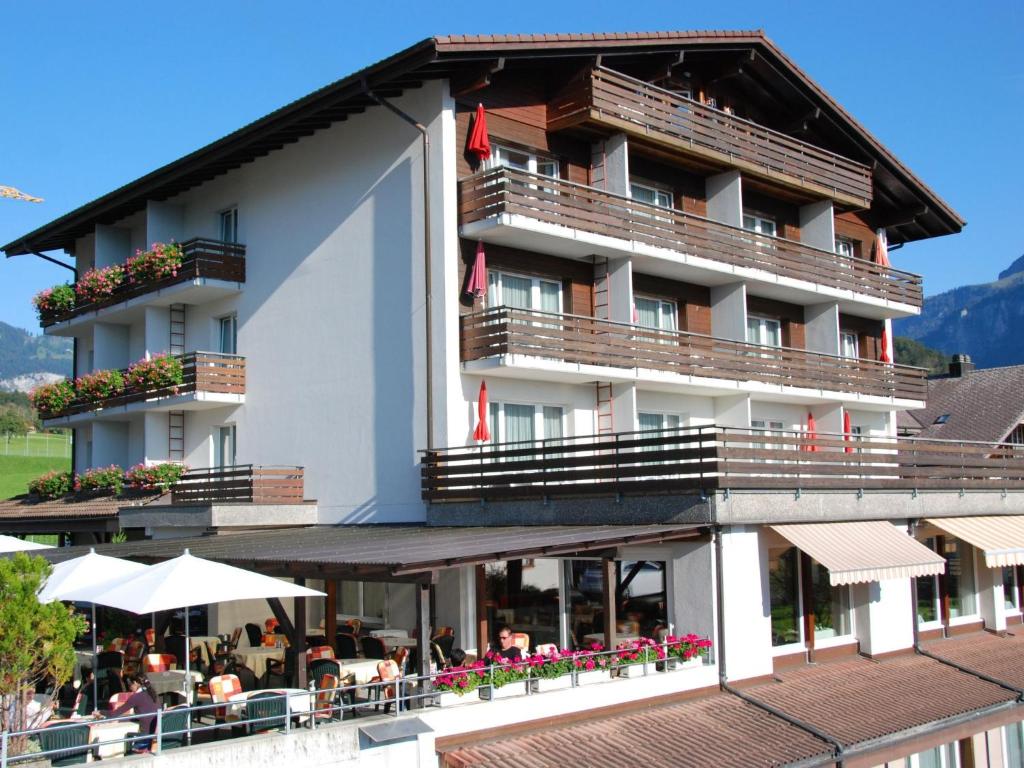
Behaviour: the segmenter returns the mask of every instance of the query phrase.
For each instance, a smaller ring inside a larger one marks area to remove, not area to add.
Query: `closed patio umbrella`
[[[478,400],[478,423],[474,432],[474,439],[479,442],[488,442],[491,438],[487,420],[488,412],[488,399],[486,382],[482,380]]]
[[[892,267],[888,257],[887,238],[885,230],[880,227],[876,233],[876,238],[874,250],[875,252],[875,260],[878,265],[885,267]]]
[[[8,553],[20,551],[27,551],[54,548],[49,545],[42,544],[5,535],[0,535],[0,553]]]
[[[487,293],[487,278],[486,257],[482,241],[478,241],[477,248],[466,289],[466,293],[476,299],[483,299]]]
[[[844,440],[848,442],[852,440],[852,430],[849,412],[844,411],[843,418],[843,426]],[[853,453],[853,448],[849,444],[843,449],[847,453]]]
[[[808,412],[807,421],[807,436],[810,441],[816,441],[818,437],[816,429],[816,421],[813,413]],[[820,449],[818,445],[811,443],[805,449],[812,452],[816,452]]]
[[[890,349],[889,336],[887,329],[883,327],[881,338],[881,348],[879,356],[879,360],[884,363],[888,364],[892,364],[892,358],[889,349]]]
[[[478,161],[491,157],[491,148],[489,140],[486,119],[486,114],[482,103],[478,103],[467,147],[467,151],[477,157]]]

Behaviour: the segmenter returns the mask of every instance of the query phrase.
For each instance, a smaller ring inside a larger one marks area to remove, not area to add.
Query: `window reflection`
[[[798,582],[798,554],[795,547],[773,549],[769,550],[769,577],[772,632],[772,646],[779,646],[800,642]]]
[[[666,570],[664,561],[624,560],[615,562],[616,578],[616,635],[620,638],[644,636],[653,638],[659,629],[667,627],[665,574]],[[604,644],[604,624],[602,563],[598,560],[571,560],[566,563],[566,574],[569,602],[569,623],[570,641],[577,646],[598,642]]]
[[[493,633],[499,625],[507,624],[514,632],[528,634],[531,649],[538,644],[551,643],[559,644],[559,561],[552,559],[526,559],[487,564],[485,568],[486,588],[485,604],[489,625]]]

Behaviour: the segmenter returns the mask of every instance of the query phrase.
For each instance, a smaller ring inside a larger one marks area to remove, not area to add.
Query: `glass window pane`
[[[504,442],[531,441],[535,439],[534,428],[535,408],[531,405],[524,405],[504,404]]]
[[[358,616],[362,615],[359,604],[360,583],[355,581],[341,581],[337,596],[337,608],[338,612],[347,615]]]
[[[663,415],[656,413],[638,413],[638,426],[641,431],[649,431],[662,429],[663,423]]]
[[[673,331],[677,329],[677,324],[676,307],[674,303],[664,301],[660,303],[660,323],[659,327],[663,330],[668,330]]]
[[[656,202],[656,191],[648,187],[632,183],[630,184],[630,194],[633,199],[646,203],[655,204]]]
[[[499,306],[503,303],[501,295],[500,286],[499,273],[488,270],[488,283],[487,302],[489,307],[494,307]]]
[[[538,160],[537,165],[537,173],[545,176],[558,177],[558,164],[556,161],[548,160]]]
[[[561,562],[554,559],[535,559],[531,560],[513,560],[485,565],[486,605],[487,616],[492,635],[496,635],[498,626],[506,624],[515,632],[528,634],[530,649],[541,643],[551,643],[560,644],[559,577]],[[496,644],[496,637],[492,637],[491,642]]]
[[[764,345],[771,346],[777,347],[781,346],[781,324],[775,320],[763,320],[764,334]]]
[[[555,313],[560,312],[561,284],[549,281],[540,281],[540,291],[541,311]]]
[[[1019,609],[1018,602],[1018,593],[1015,567],[1004,567],[1002,570],[1002,575],[1004,598],[1004,605],[1007,610],[1015,611]]]
[[[1019,766],[1024,765],[1024,722],[1018,722],[1004,727],[1007,750],[1005,766]]]
[[[636,561],[624,560],[617,563],[618,578],[616,599],[620,607],[617,612],[617,634],[629,637],[652,637],[656,628],[667,626],[665,606],[666,602],[665,579],[665,563],[658,561]]]
[[[384,618],[385,614],[386,590],[387,584],[379,582],[363,582],[363,615],[367,617],[376,618]]]
[[[831,586],[828,569],[813,560],[811,566],[811,577],[814,606],[815,639],[823,639],[850,634],[852,630],[850,620],[850,586]]]
[[[953,537],[946,537],[944,551],[947,562],[947,581],[950,617],[955,618],[974,615],[976,611],[974,571],[972,551],[969,545]]]
[[[754,317],[747,317],[747,343],[759,344],[762,343],[761,336],[761,323],[759,319]]]
[[[559,438],[563,437],[563,408],[556,406],[543,406],[543,416],[544,438],[549,439]]]
[[[491,434],[491,443],[497,443],[502,442],[501,431],[502,426],[500,423],[500,404],[496,402],[489,402],[489,427]]]
[[[743,228],[749,230],[756,231],[757,227],[757,223],[754,217],[749,215],[743,215]]]
[[[671,196],[668,192],[660,190],[656,190],[656,204],[661,207],[670,208],[672,207],[672,201]]]
[[[522,309],[532,309],[532,279],[502,274],[500,275],[502,303],[507,306]]]
[[[778,646],[801,642],[798,594],[797,550],[793,546],[785,549],[773,549],[769,551],[770,606],[772,629],[772,646]]]
[[[529,165],[530,157],[528,154],[502,148],[499,155],[501,164],[514,168],[525,170],[529,170]]]
[[[637,324],[642,327],[649,328],[659,328],[659,315],[660,309],[658,300],[639,297],[635,297],[635,305],[637,316]]]
[[[760,219],[760,232],[765,235],[776,236],[776,226],[774,221],[764,219]]]

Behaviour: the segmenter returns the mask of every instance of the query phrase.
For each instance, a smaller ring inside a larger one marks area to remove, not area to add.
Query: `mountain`
[[[925,299],[921,316],[895,320],[893,324],[894,336],[905,336],[947,354],[968,353],[979,369],[1024,363],[1024,255],[1015,261],[994,282],[959,287]]]
[[[39,383],[70,375],[72,364],[72,344],[70,339],[31,334],[22,329],[0,322],[0,390],[26,391]]]
[[[906,337],[894,336],[894,357],[896,363],[928,369],[930,374],[943,374],[948,372],[949,360],[950,356],[936,350],[929,348],[918,342]]]

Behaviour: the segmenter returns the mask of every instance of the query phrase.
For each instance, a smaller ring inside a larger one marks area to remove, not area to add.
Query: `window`
[[[215,427],[213,446],[213,466],[217,468],[224,468],[236,465],[236,429],[235,425]]]
[[[810,558],[802,558],[798,549],[791,547],[769,548],[769,583],[772,630],[772,645],[776,647],[803,643],[809,639],[804,636],[803,614],[809,609],[813,614],[815,642],[853,634],[851,589],[849,585],[831,586],[827,568]],[[810,596],[803,596],[800,589],[805,563],[810,563]],[[810,597],[810,605],[806,605],[804,597]]]
[[[347,617],[356,617],[364,620],[385,619],[386,594],[387,584],[378,582],[340,581],[337,593],[337,612]]]
[[[751,419],[751,429],[753,440],[750,446],[755,449],[783,449],[785,446],[775,443],[758,441],[757,438],[766,435],[779,435],[783,434],[784,426],[781,421]],[[755,461],[763,462],[767,462],[767,459],[755,459]]]
[[[522,276],[501,272],[489,271],[488,276],[489,283],[488,300],[491,307],[504,306],[521,309],[558,313],[562,311],[562,288],[560,282],[534,277]]]
[[[238,243],[238,209],[233,207],[220,213],[219,217],[220,241],[230,243]]]
[[[654,636],[657,628],[668,626],[666,591],[667,564],[663,561],[647,560],[622,560],[615,563],[616,598],[618,602],[616,632],[619,637]],[[592,642],[604,642],[604,612],[602,600],[603,576],[600,560],[573,559],[564,561],[566,588],[569,602],[568,609],[569,632],[576,646],[587,646]]]
[[[943,536],[941,549],[938,537],[928,537],[923,542],[926,546],[944,556],[947,562],[945,575],[917,577],[918,604],[917,609],[919,623],[942,621],[940,607],[940,578],[944,579],[945,593],[948,597],[949,619],[955,619],[973,616],[977,613],[977,604],[975,591],[975,572],[973,548],[965,542],[950,536]]]
[[[237,354],[237,316],[233,314],[218,319],[218,351],[224,354]]]
[[[677,307],[675,302],[658,299],[639,297],[635,297],[634,302],[636,324],[642,327],[668,331],[677,331]]]
[[[772,646],[776,647],[800,643],[802,635],[800,616],[801,612],[799,588],[799,555],[795,547],[769,549],[769,572],[770,606],[772,633]]]
[[[816,641],[851,634],[851,598],[849,585],[831,586],[828,569],[811,559],[811,588],[813,597],[814,635]]]
[[[1017,568],[1014,566],[1002,568],[1002,578],[1005,610],[1009,612],[1019,612],[1020,610],[1017,574]]]
[[[750,231],[769,236],[776,236],[776,222],[772,219],[757,214],[749,213],[743,213],[743,228]]]
[[[487,164],[487,168],[508,167],[546,176],[559,177],[559,164],[557,160],[543,157],[528,151],[518,150],[499,145],[492,145],[492,154]]]
[[[950,413],[940,415],[934,420],[933,424],[937,425],[941,425],[946,423],[950,417]]]
[[[855,332],[841,331],[840,336],[840,353],[843,358],[852,359],[857,359],[859,356],[859,349],[858,336]]]
[[[1018,722],[1006,726],[1002,729],[1006,745],[1004,765],[1009,766],[1019,766],[1024,765],[1024,722]]]
[[[939,602],[939,576],[924,576],[917,578],[917,612],[919,624],[939,621],[941,616]],[[936,538],[928,537],[922,543],[934,552],[936,548]]]
[[[508,624],[515,630],[529,633],[531,646],[543,643],[561,644],[560,578],[562,568],[561,561],[551,558],[515,559],[485,564],[485,616],[493,633],[500,624]]]
[[[953,742],[948,744],[933,748],[909,756],[906,762],[907,768],[960,768],[958,742]]]
[[[564,409],[560,406],[548,406],[494,402],[489,405],[492,437],[492,442],[499,443],[544,440],[556,440],[565,436],[564,427]]]
[[[648,184],[632,181],[630,183],[630,197],[638,201],[665,208],[672,208],[673,198],[671,192]]]
[[[835,240],[835,253],[841,256],[849,258],[855,258],[856,250],[854,241],[843,237],[837,237]]]
[[[782,341],[781,322],[777,319],[770,318],[753,315],[747,315],[747,342],[764,346],[781,347]]]
[[[669,430],[681,428],[685,423],[687,417],[674,414],[653,413],[647,412],[638,413],[638,424],[641,431]]]

